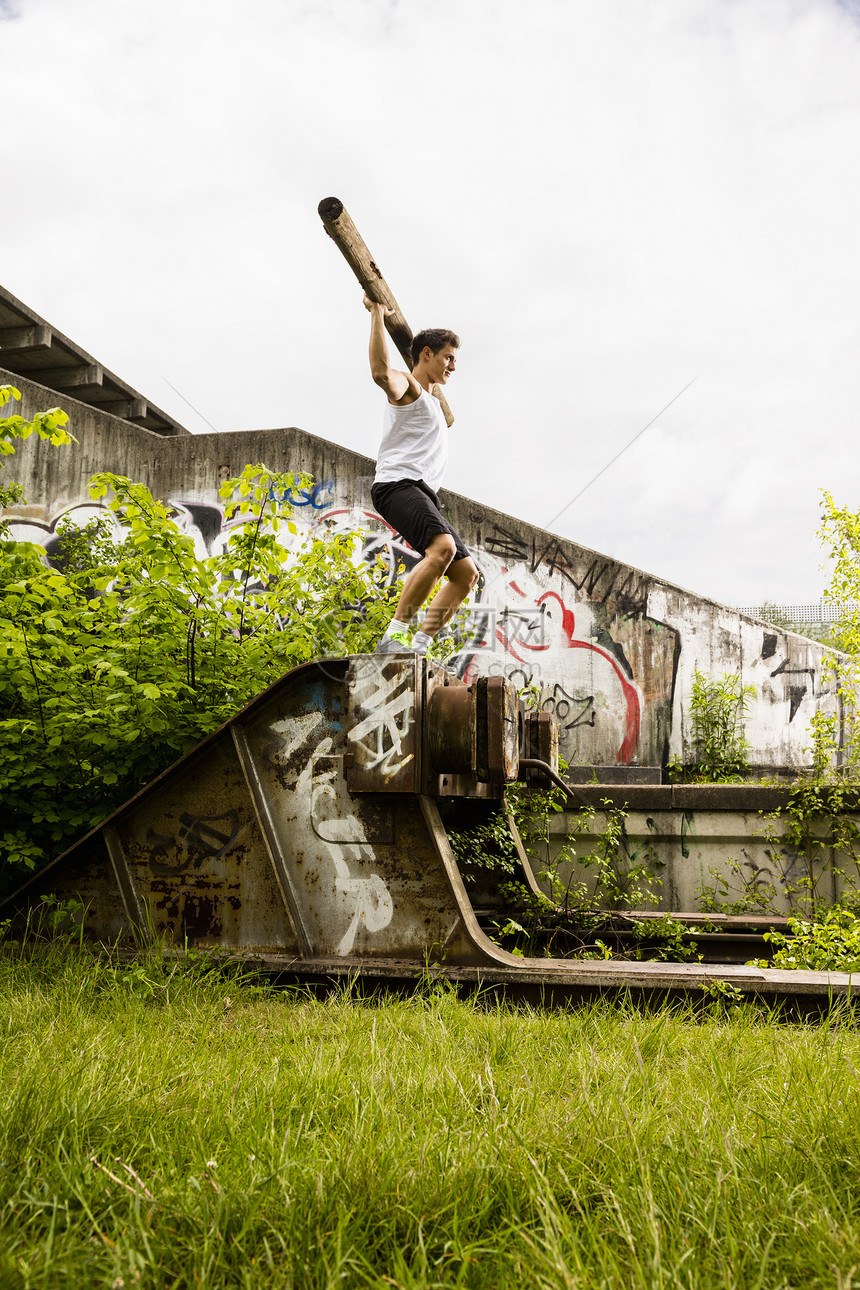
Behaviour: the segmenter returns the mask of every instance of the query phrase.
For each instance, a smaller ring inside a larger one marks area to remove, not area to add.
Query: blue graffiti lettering
[[[269,491],[272,499],[298,508],[309,507],[315,510],[322,510],[333,502],[334,490],[334,481],[327,480],[305,488],[293,488],[278,490],[273,488]]]

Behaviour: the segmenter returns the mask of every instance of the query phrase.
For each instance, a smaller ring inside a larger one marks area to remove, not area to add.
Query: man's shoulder
[[[409,373],[403,373],[409,379],[410,383],[407,390],[401,398],[395,402],[388,400],[388,406],[396,408],[405,408],[418,403],[426,392],[422,388]]]

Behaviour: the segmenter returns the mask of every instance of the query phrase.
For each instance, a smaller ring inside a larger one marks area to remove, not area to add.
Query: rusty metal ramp
[[[364,983],[410,984],[430,971],[471,986],[504,990],[514,996],[560,999],[622,989],[637,994],[700,992],[721,979],[745,994],[806,1000],[818,1006],[852,991],[849,974],[763,970],[742,966],[523,959],[506,953],[479,928],[438,809],[441,799],[469,800],[469,813],[496,810],[506,783],[534,774],[535,760],[554,763],[558,741],[551,718],[520,713],[515,688],[502,677],[481,678],[469,686],[414,653],[317,660],[287,674],[2,904],[0,918],[24,919],[45,893],[82,901],[84,935],[109,944],[216,947],[251,958],[298,981],[357,977]],[[523,877],[533,887],[527,859],[520,846]]]

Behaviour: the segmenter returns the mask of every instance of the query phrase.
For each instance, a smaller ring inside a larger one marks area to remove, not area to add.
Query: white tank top
[[[404,478],[422,480],[435,493],[441,485],[448,457],[448,428],[439,401],[423,389],[418,399],[411,404],[401,407],[387,403],[384,416],[383,433],[377,463],[375,483],[393,482]]]

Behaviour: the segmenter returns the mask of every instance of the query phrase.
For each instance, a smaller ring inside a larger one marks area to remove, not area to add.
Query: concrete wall
[[[626,810],[625,831],[627,851],[636,863],[647,862],[656,876],[650,888],[655,902],[652,907],[637,898],[623,906],[675,912],[700,911],[703,891],[710,889],[722,903],[751,902],[756,893],[765,898],[772,909],[786,915],[806,908],[804,890],[797,885],[808,878],[815,884],[816,896],[826,903],[835,901],[842,890],[860,891],[860,874],[854,857],[828,848],[814,852],[811,868],[804,853],[789,845],[784,818],[769,821],[766,816],[787,805],[787,787],[751,785],[690,785],[630,786],[622,791],[593,785],[583,790],[595,813],[560,812],[551,817],[546,849],[535,855],[537,871],[548,864],[557,867],[562,883],[584,883],[590,894],[595,892],[597,868],[561,859],[566,839],[571,838],[577,858],[593,853],[608,822],[600,799]],[[827,819],[823,816],[814,821],[815,836],[827,841]],[[539,877],[540,886],[550,896],[551,884]],[[855,810],[848,818],[860,826],[860,814]],[[628,863],[623,852],[620,867],[623,873]]]
[[[562,756],[579,763],[658,765],[683,752],[685,735],[689,737],[688,699],[695,666],[712,675],[738,673],[758,690],[746,728],[755,763],[767,767],[804,764],[811,717],[818,707],[833,711],[836,700],[821,671],[827,650],[815,643],[774,628],[446,489],[441,495],[447,514],[468,545],[483,575],[472,616],[474,638],[456,660],[462,676],[505,672],[521,686],[538,685],[543,707],[559,719]],[[85,489],[90,474],[103,469],[138,479],[176,507],[182,525],[197,538],[200,551],[214,551],[223,539],[223,515],[216,496],[219,482],[258,460],[275,469],[311,473],[316,485],[293,495],[300,530],[310,534],[321,527],[366,531],[365,557],[385,556],[393,579],[399,561],[410,567],[415,556],[375,514],[369,498],[374,466],[370,459],[295,428],[162,438],[0,370],[0,383],[14,383],[23,393],[21,412],[27,417],[58,403],[68,411],[79,445],[58,450],[31,438],[7,462],[6,478],[23,482],[30,505],[17,513],[14,535],[51,546],[59,519],[68,513],[82,521],[95,511]]]

